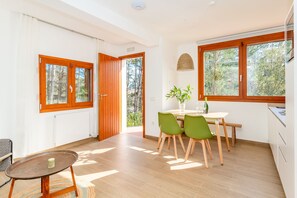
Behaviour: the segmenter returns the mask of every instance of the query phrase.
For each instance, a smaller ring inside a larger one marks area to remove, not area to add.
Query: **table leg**
[[[43,193],[43,179],[41,177],[41,193]]]
[[[223,165],[223,158],[222,147],[221,142],[220,131],[219,124],[219,120],[215,120],[216,132],[217,140],[218,144],[218,148],[220,160],[221,165]]]
[[[73,167],[71,165],[70,168],[73,182],[73,187],[74,185],[76,197],[78,197],[78,193],[76,185],[76,183],[74,175]]]
[[[222,122],[225,136],[227,148],[227,150],[230,151],[230,148],[228,135],[226,125],[224,118],[223,117]]]
[[[11,198],[12,196],[13,189],[14,187],[15,179],[12,179],[12,180],[11,184],[8,198]]]
[[[50,184],[49,180],[49,176],[43,176],[45,177],[41,177],[42,191],[41,189],[42,193],[42,197],[45,198],[50,197],[49,194],[49,184],[50,186],[49,182]]]

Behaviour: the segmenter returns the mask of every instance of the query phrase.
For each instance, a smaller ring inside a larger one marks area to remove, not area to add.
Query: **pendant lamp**
[[[181,55],[178,60],[177,67],[177,71],[183,71],[190,70],[194,70],[194,66],[192,58],[188,53],[185,53]]]

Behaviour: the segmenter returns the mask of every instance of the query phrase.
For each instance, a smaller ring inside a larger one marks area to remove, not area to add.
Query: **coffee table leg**
[[[76,197],[78,197],[77,186],[76,188],[76,183],[74,175],[73,167],[71,165],[70,168],[73,182],[73,187],[74,185]]]
[[[41,193],[43,193],[43,178],[41,178]]]
[[[12,196],[13,189],[14,187],[15,179],[12,179],[10,190],[8,198],[11,198]]]
[[[42,193],[42,197],[45,198],[49,197],[49,176],[45,176],[41,178],[42,182],[41,180],[42,187],[42,191],[41,189]]]

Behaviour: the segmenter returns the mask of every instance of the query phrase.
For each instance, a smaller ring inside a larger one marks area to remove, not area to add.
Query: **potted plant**
[[[192,89],[189,84],[186,88],[186,89],[177,88],[176,86],[173,87],[166,96],[167,99],[172,98],[176,98],[178,100],[179,104],[179,108],[182,112],[186,109],[185,108],[186,103],[185,102],[191,99]]]

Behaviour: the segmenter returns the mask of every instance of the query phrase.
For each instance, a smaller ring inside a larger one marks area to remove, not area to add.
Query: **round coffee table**
[[[72,151],[66,150],[62,150],[56,151],[45,152],[33,155],[22,159],[12,164],[6,169],[5,174],[12,179],[9,195],[8,197],[11,198],[14,186],[15,180],[28,180],[32,179],[41,178],[41,189],[42,197],[53,197],[73,191],[75,191],[76,196],[78,196],[74,174],[72,166],[78,158],[78,154]],[[68,187],[64,189],[51,193],[49,187],[49,176],[55,174],[68,168],[70,167],[73,182],[73,186]],[[48,158],[55,158],[55,167],[51,168],[48,168]]]

